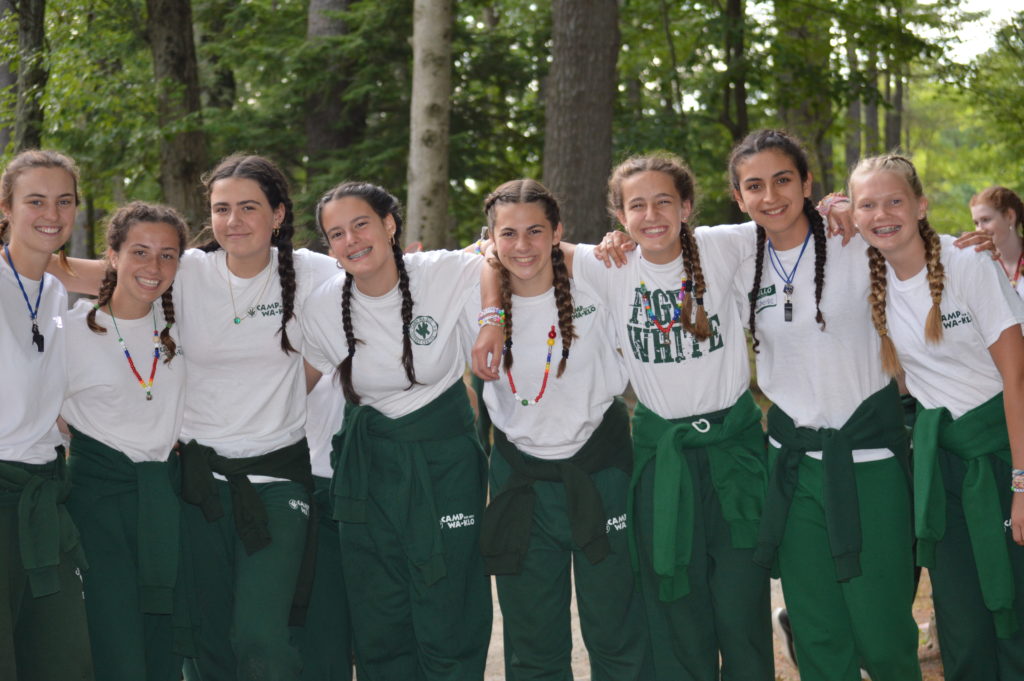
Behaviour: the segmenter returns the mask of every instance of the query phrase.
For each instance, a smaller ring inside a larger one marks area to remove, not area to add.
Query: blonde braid
[[[888,332],[886,314],[886,298],[887,280],[885,260],[879,250],[870,246],[867,251],[869,259],[871,285],[868,300],[870,304],[873,324],[881,340],[880,356],[883,370],[888,374],[895,377],[903,373],[895,347]]]
[[[929,290],[932,302],[925,324],[925,337],[926,341],[933,344],[941,341],[943,336],[942,320],[940,307],[944,285],[944,268],[940,260],[941,252],[941,244],[937,233],[930,227],[927,218],[922,218],[918,224],[920,234],[924,242]]]

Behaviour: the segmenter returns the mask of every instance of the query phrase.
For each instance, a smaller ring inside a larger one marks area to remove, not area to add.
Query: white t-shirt
[[[626,388],[625,368],[611,336],[607,309],[598,297],[576,282],[571,283],[574,309],[573,322],[577,338],[573,341],[564,374],[556,378],[562,351],[562,342],[553,288],[541,295],[530,297],[512,296],[513,323],[512,332],[514,362],[511,373],[520,397],[533,400],[538,393],[543,381],[548,336],[554,324],[556,336],[552,351],[550,372],[543,397],[536,405],[524,406],[514,398],[504,369],[499,380],[486,383],[483,396],[492,421],[520,450],[534,457],[552,460],[566,459],[578,452],[599,425],[613,398]],[[475,327],[480,301],[471,298],[466,305],[467,318]]]
[[[573,264],[575,278],[596,292],[609,307],[618,344],[622,348],[629,379],[641,402],[663,418],[670,419],[699,415],[732,407],[749,385],[749,369],[743,323],[740,317],[741,299],[747,291],[741,291],[740,268],[746,267],[754,251],[753,223],[697,229],[695,233],[706,284],[704,303],[712,329],[711,337],[698,343],[677,322],[666,336],[647,319],[640,287],[642,279],[649,293],[653,313],[664,326],[670,321],[684,269],[681,256],[671,263],[662,265],[647,262],[638,251],[630,253],[625,266],[608,268],[593,256],[593,246],[578,245]]]
[[[1016,286],[1015,290],[1020,298],[1024,299],[1024,274],[1019,279]]]
[[[293,250],[296,287],[293,318],[287,326],[289,340],[297,352],[285,354],[280,346],[281,289],[277,266],[277,249],[272,247],[269,268],[247,280],[229,274],[222,249],[208,254],[192,248],[182,256],[174,287],[181,347],[188,369],[187,397],[182,433],[183,441],[194,439],[230,459],[262,455],[302,439],[306,415],[306,393],[302,357],[304,338],[298,319],[302,316],[307,295],[320,283],[339,271],[333,258],[304,249]],[[244,316],[250,307],[256,313],[235,325],[234,315]]]
[[[32,321],[23,295],[13,272],[5,260],[0,258],[0,365],[4,397],[0,411],[0,460],[39,464],[55,461],[55,447],[62,445],[63,440],[56,426],[66,383],[65,325],[67,310],[67,294],[61,283],[48,273],[43,275],[42,283],[43,289],[36,320],[40,332],[44,338],[44,352],[39,352],[32,342]],[[27,279],[22,275],[20,280],[34,308],[41,281]]]
[[[825,321],[824,331],[815,320],[814,247],[813,238],[809,242],[793,278],[793,320],[787,323],[784,317],[784,280],[772,265],[766,241],[761,281],[755,303],[757,337],[760,343],[756,357],[758,385],[767,397],[795,421],[798,427],[821,428],[840,428],[864,400],[887,385],[891,380],[882,369],[879,351],[880,341],[871,321],[871,308],[866,299],[871,285],[865,243],[858,238],[844,248],[837,237],[826,241],[826,267],[820,307]],[[776,252],[783,272],[791,274],[803,244],[794,248]],[[854,451],[854,461],[862,462],[893,456],[889,449],[862,449]],[[753,285],[753,266],[744,270],[746,291]],[[819,459],[821,452],[807,452]]]
[[[1002,378],[987,350],[1005,329],[1024,322],[1024,302],[1017,296],[997,263],[987,254],[953,247],[953,236],[941,235],[941,261],[945,269],[945,282],[940,309],[942,314],[943,338],[938,344],[926,343],[924,336],[925,321],[931,306],[926,268],[906,281],[900,281],[888,265],[887,316],[889,331],[906,374],[906,384],[911,393],[925,408],[946,407],[956,419],[1003,391]]]
[[[333,372],[322,376],[307,397],[306,435],[309,447],[313,476],[330,479],[333,474],[330,459],[333,437],[343,426],[345,402],[341,388]]]
[[[99,335],[88,328],[86,318],[93,305],[92,300],[80,300],[69,313],[67,322],[68,386],[61,414],[68,423],[83,433],[123,453],[133,462],[166,461],[179,436],[184,408],[185,360],[178,355],[167,365],[162,345],[152,390],[152,400],[148,401],[120,346],[115,328],[104,308],[96,312],[96,322],[108,331]],[[137,370],[144,380],[148,381],[153,363],[153,317],[148,315],[140,319],[130,320],[117,319],[117,324]],[[165,324],[158,300],[156,320],[158,330],[162,331]],[[177,329],[172,326],[171,333],[177,343]]]
[[[359,340],[353,360],[352,381],[363,405],[373,407],[389,418],[399,418],[428,404],[462,377],[468,352],[463,334],[460,330],[465,302],[474,290],[483,258],[462,252],[441,250],[404,255],[413,304],[410,332],[417,383],[411,387],[402,365],[401,310],[402,296],[398,286],[380,297],[363,295],[352,283],[351,316],[354,335]],[[319,287],[308,299],[302,322],[306,337],[306,359],[318,370],[330,377],[348,352],[341,311],[342,288],[345,275],[340,273]]]

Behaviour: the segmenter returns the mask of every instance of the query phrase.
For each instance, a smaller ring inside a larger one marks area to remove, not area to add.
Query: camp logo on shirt
[[[947,314],[942,314],[942,324],[944,329],[949,329],[964,325],[971,324],[973,320],[971,316],[968,312],[963,312],[959,310],[956,310]]]
[[[291,499],[288,503],[290,508],[294,510],[300,510],[305,516],[309,517],[310,508],[308,503],[302,500],[296,499]]]
[[[475,525],[475,514],[470,514],[456,513],[458,514],[445,515],[440,518],[440,528],[453,529]]]
[[[720,323],[718,315],[709,314],[711,334],[706,341],[698,341],[684,330],[681,323],[675,322],[668,334],[663,333],[648,319],[639,287],[636,287],[631,316],[627,321],[627,333],[634,358],[645,364],[677,363],[689,359],[697,359],[724,347],[724,341],[718,330]],[[650,293],[652,312],[662,326],[667,326],[672,319],[679,290],[668,290],[654,289]]]
[[[591,314],[596,312],[596,306],[592,305],[587,306],[576,306],[573,312],[572,317],[573,319],[577,319]]]
[[[413,319],[410,325],[409,335],[411,340],[418,345],[429,345],[436,339],[438,330],[438,325],[434,318],[430,316],[423,315]]]
[[[768,286],[759,288],[754,297],[755,312],[759,313],[763,310],[777,306],[777,293],[775,283]]]

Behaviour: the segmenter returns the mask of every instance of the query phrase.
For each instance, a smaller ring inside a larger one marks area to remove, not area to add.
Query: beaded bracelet
[[[844,202],[849,203],[850,199],[842,194],[833,192],[822,198],[817,205],[816,209],[823,217],[827,217],[835,204]]]
[[[1015,493],[1024,493],[1024,470],[1016,469],[1012,469],[1011,486],[1011,491]]]
[[[501,327],[505,327],[505,311],[497,307],[487,307],[480,311],[478,318],[478,324],[481,328],[488,325]]]

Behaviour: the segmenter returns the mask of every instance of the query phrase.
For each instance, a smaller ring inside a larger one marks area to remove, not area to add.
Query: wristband
[[[850,199],[839,193],[831,193],[822,198],[817,205],[816,209],[823,217],[827,217],[836,203],[849,203]]]
[[[1011,485],[1011,491],[1015,493],[1024,493],[1024,470],[1014,469],[1012,470]]]
[[[497,307],[487,307],[480,311],[478,318],[478,324],[481,328],[488,325],[501,327],[505,327],[505,311]]]

